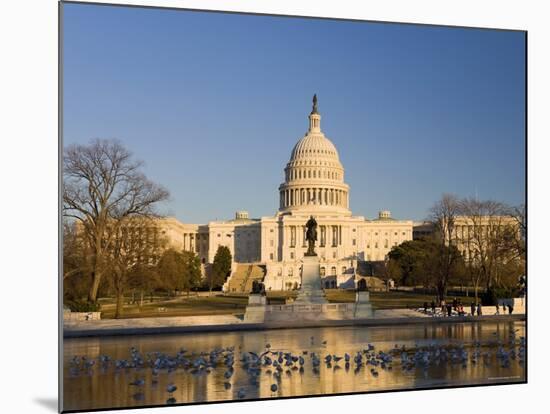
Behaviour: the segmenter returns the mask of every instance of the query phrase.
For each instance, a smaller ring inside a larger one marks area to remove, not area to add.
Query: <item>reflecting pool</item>
[[[340,327],[166,335],[154,335],[64,339],[64,410],[77,410],[242,399],[249,399],[454,386],[460,385],[520,382],[525,380],[524,347],[525,323],[515,321],[376,327]]]

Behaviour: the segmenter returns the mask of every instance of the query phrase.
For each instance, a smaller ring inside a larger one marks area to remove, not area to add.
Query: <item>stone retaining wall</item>
[[[244,323],[251,323],[277,322],[292,321],[313,321],[336,320],[352,320],[361,317],[367,317],[372,316],[372,310],[370,304],[366,303],[337,303],[329,304],[299,304],[277,305],[252,305],[247,307],[245,312]]]
[[[100,320],[101,318],[101,312],[78,312],[64,311],[63,314],[63,320],[66,321],[81,321],[96,320]]]

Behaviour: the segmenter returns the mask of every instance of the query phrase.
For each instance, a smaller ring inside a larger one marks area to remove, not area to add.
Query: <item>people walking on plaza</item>
[[[473,301],[470,306],[471,310],[471,316],[474,316],[475,315],[476,307],[475,303]]]
[[[450,317],[452,316],[452,313],[453,307],[450,303],[446,305],[447,307],[447,316]]]
[[[433,299],[431,302],[431,306],[432,314],[434,314],[435,316],[436,311],[436,307],[435,302]]]

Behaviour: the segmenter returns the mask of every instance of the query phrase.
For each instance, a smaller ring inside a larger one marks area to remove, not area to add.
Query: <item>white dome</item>
[[[297,143],[292,151],[290,162],[297,161],[313,160],[324,161],[331,161],[339,164],[339,156],[334,144],[322,134],[308,134],[305,136]]]
[[[349,215],[349,187],[344,181],[344,168],[340,162],[338,152],[335,146],[322,132],[320,126],[321,117],[317,109],[317,99],[314,95],[313,108],[309,116],[309,128],[305,136],[298,141],[292,151],[290,159],[285,168],[285,182],[279,186],[280,198],[280,206],[279,211],[283,213],[302,214],[342,214]]]

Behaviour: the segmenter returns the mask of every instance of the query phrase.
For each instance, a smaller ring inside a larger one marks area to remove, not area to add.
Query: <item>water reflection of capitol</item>
[[[524,378],[526,370],[518,364],[511,368],[503,368],[495,362],[491,364],[441,364],[432,366],[428,372],[420,368],[405,373],[400,367],[399,356],[394,361],[392,370],[377,368],[379,375],[374,377],[370,371],[371,366],[363,364],[356,372],[354,362],[347,371],[341,359],[338,368],[321,363],[318,374],[313,370],[310,353],[315,352],[323,359],[328,354],[343,356],[346,352],[352,355],[366,348],[368,343],[375,344],[375,351],[382,350],[386,353],[397,345],[406,347],[411,350],[434,343],[438,346],[450,343],[464,344],[470,351],[475,340],[486,344],[509,338],[512,331],[518,336],[525,335],[525,322],[448,323],[393,327],[346,327],[287,329],[260,331],[241,331],[162,336],[150,335],[133,337],[66,339],[64,345],[64,400],[66,409],[89,409],[92,400],[100,407],[114,407],[156,404],[164,404],[166,400],[166,384],[177,383],[178,389],[174,395],[178,403],[205,401],[222,401],[235,400],[239,390],[245,389],[247,399],[342,393],[486,383],[488,378],[504,376]],[[152,370],[118,370],[113,367],[103,370],[97,365],[92,372],[69,376],[69,359],[84,352],[88,358],[96,358],[100,355],[108,355],[114,359],[128,359],[130,347],[136,347],[143,356],[154,351],[174,356],[184,346],[191,355],[235,346],[235,373],[228,379],[224,378],[225,366],[219,365],[208,374],[193,374],[189,370],[161,371],[158,386],[144,388],[144,401],[133,400],[133,391],[128,382],[144,377],[148,385],[152,380]],[[280,382],[271,374],[275,371],[272,366],[263,366],[256,383],[251,383],[249,373],[240,361],[241,353],[254,352],[261,354],[269,342],[271,349],[304,356],[306,361],[302,375],[298,370],[282,371]],[[275,393],[269,389],[274,382],[279,385]],[[225,381],[231,384],[229,388],[224,386]]]
[[[381,211],[378,218],[371,220],[361,216],[353,216],[350,210],[350,187],[345,181],[344,170],[337,149],[321,130],[321,118],[315,97],[310,115],[308,132],[295,145],[284,171],[284,181],[279,187],[279,209],[274,216],[251,219],[246,211],[237,212],[234,219],[225,221],[212,221],[204,225],[184,224],[172,218],[163,220],[163,229],[174,247],[197,252],[207,272],[218,247],[223,245],[229,248],[234,259],[232,276],[224,288],[229,291],[236,291],[243,285],[231,280],[265,277],[266,289],[283,290],[295,288],[300,285],[300,274],[301,260],[306,250],[305,224],[310,215],[314,216],[318,223],[317,251],[320,257],[321,273],[325,287],[352,287],[357,277],[366,274],[367,262],[384,260],[391,247],[413,238],[413,222],[409,220],[395,220],[388,211]]]

